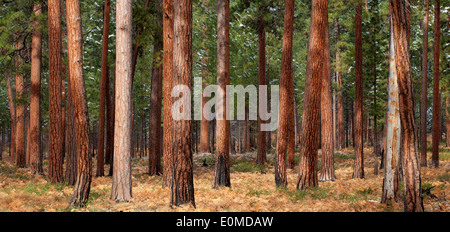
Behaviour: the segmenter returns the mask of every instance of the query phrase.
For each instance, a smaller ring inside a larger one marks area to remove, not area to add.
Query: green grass
[[[330,189],[328,188],[320,187],[316,187],[314,188],[308,188],[304,190],[291,190],[287,188],[278,188],[277,191],[286,195],[291,202],[294,203],[298,201],[304,200],[308,198],[313,199],[324,199],[330,196]]]
[[[248,196],[256,196],[258,197],[262,195],[270,195],[270,192],[266,190],[256,189],[252,189],[252,188],[245,194]]]
[[[232,169],[233,171],[242,172],[260,172],[265,170],[266,166],[267,165],[258,165],[248,160],[242,160],[240,161],[230,162],[231,166],[232,164]]]

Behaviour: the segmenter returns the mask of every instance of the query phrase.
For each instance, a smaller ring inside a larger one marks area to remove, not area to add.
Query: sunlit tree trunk
[[[26,167],[25,146],[25,125],[26,107],[26,103],[23,101],[18,101],[16,104],[16,129],[15,146],[16,158],[15,162],[18,167]],[[24,78],[20,68],[22,65],[23,60],[19,51],[15,56],[15,69],[16,67],[15,83],[16,99],[22,99],[24,95],[25,88],[24,83]],[[15,45],[16,50],[20,49],[25,45],[21,43],[22,39],[18,37],[18,40]]]

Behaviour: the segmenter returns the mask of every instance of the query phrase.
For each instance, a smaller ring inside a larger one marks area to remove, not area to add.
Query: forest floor
[[[117,203],[109,199],[112,182],[112,177],[92,177],[91,191],[88,204],[83,208],[67,208],[69,202],[73,192],[73,187],[65,184],[51,184],[45,175],[32,175],[29,168],[18,168],[9,163],[9,157],[7,153],[2,154],[4,161],[0,161],[0,211],[92,211],[96,212],[109,211],[147,211],[178,212],[183,211],[219,212],[223,211],[254,212],[305,212],[392,212],[403,211],[402,201],[389,206],[380,203],[384,170],[380,170],[378,175],[374,175],[374,156],[371,148],[364,148],[365,164],[365,179],[352,179],[354,153],[352,149],[337,150],[335,156],[336,182],[320,182],[319,187],[302,191],[296,191],[296,185],[298,174],[298,167],[292,170],[288,168],[288,188],[276,189],[274,181],[274,162],[273,155],[267,155],[268,164],[263,166],[255,165],[256,153],[232,155],[231,160],[231,188],[223,187],[216,189],[211,188],[213,182],[214,166],[202,166],[203,160],[210,164],[214,163],[214,154],[194,154],[194,181],[196,209],[190,205],[172,208],[169,206],[170,190],[162,187],[162,176],[148,176],[147,171],[148,160],[144,158],[137,158],[132,160],[132,202]],[[430,192],[436,196],[424,195],[424,203],[425,211],[432,212],[450,212],[450,173],[450,148],[440,147],[440,168],[421,167],[423,189],[436,185]],[[44,161],[44,171],[48,162]],[[430,149],[427,157],[431,157]],[[104,169],[109,171],[109,166]]]

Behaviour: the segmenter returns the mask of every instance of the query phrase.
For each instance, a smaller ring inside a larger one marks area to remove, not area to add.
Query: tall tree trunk
[[[114,146],[114,120],[113,116],[114,112],[113,101],[111,98],[111,84],[109,68],[108,66],[107,70],[107,74],[106,93],[105,95],[106,99],[106,142],[105,159],[105,163],[111,165],[112,161],[113,152]]]
[[[40,108],[40,98],[41,76],[42,43],[42,30],[38,19],[33,22],[33,31],[31,57],[31,73],[30,77],[31,81],[30,102],[30,135],[29,133],[30,149],[29,151],[30,155],[30,162],[31,168],[33,173],[43,173],[43,158],[40,154],[41,140]],[[36,17],[38,17],[42,12],[42,4],[37,3],[32,7]]]
[[[200,126],[200,151],[201,153],[205,153],[209,151],[209,122],[204,115],[202,110],[201,114],[202,116]],[[204,89],[206,86],[206,80],[209,76],[208,65],[209,58],[207,56],[203,56],[201,61],[203,66],[202,67],[202,85]],[[207,29],[206,21],[202,26],[202,33],[203,37],[202,48],[206,55],[207,54],[209,50],[206,45],[207,39],[207,33],[208,27]],[[203,110],[204,106],[208,100],[208,98],[202,95],[202,108]],[[208,1],[202,1],[202,4],[207,8],[205,9],[209,9],[209,6]]]
[[[12,86],[10,78],[8,75],[5,75],[5,79],[7,87],[8,102],[10,111],[11,124],[10,129],[10,153],[11,161],[14,162],[15,160],[15,146],[16,138],[15,140],[16,134],[16,105],[14,101],[15,97],[15,92]]]
[[[447,96],[445,101],[446,123],[446,146],[449,147],[450,147],[450,93],[448,92],[447,92]],[[447,87],[447,91],[449,91],[450,91],[449,87]]]
[[[74,109],[76,131],[77,149],[77,173],[76,182],[74,188],[74,192],[70,204],[76,206],[84,206],[87,202],[89,195],[92,173],[92,164],[91,157],[89,153],[89,122],[86,92],[83,75],[83,69],[82,64],[83,60],[82,51],[82,31],[80,5],[79,0],[66,0],[67,27],[69,74],[71,86],[71,92]]]
[[[149,143],[151,148],[149,155],[149,175],[159,175],[161,172],[161,145],[160,147],[161,140],[161,116],[162,94],[163,67],[160,62],[163,57],[161,52],[163,48],[162,27],[162,16],[162,0],[157,0],[157,19],[158,23],[157,28],[154,39],[155,39],[153,50],[154,56],[152,67],[151,95],[150,98],[150,113],[149,124],[150,130]]]
[[[105,151],[104,147],[105,143],[105,105],[106,91],[110,91],[107,88],[107,82],[109,77],[107,73],[108,65],[108,39],[109,35],[110,5],[110,0],[105,0],[104,10],[103,15],[103,31],[102,54],[101,79],[100,94],[100,100],[99,123],[99,128],[97,164],[96,176],[104,176],[104,157]]]
[[[215,175],[213,188],[217,188],[219,186],[224,186],[231,187],[230,178],[229,156],[230,148],[230,123],[227,119],[226,101],[227,103],[226,94],[226,86],[229,85],[229,8],[229,0],[218,0],[217,5],[217,86],[217,94],[223,98],[217,102],[216,109],[216,137],[217,141],[216,148],[216,154]]]
[[[441,96],[439,88],[439,68],[440,30],[440,0],[435,0],[434,25],[434,50],[433,59],[434,63],[433,70],[433,123],[432,146],[432,157],[431,161],[433,167],[438,168],[439,166],[439,143],[441,139],[441,122],[440,124],[441,116]]]
[[[287,187],[286,158],[287,146],[288,140],[289,120],[292,120],[291,114],[293,114],[293,91],[290,90],[293,89],[292,56],[294,13],[294,0],[285,0],[285,6],[284,27],[283,34],[282,57],[280,82],[279,113],[279,121],[277,135],[277,140],[275,162],[275,182],[277,187]]]
[[[116,3],[116,66],[116,77],[115,117],[114,152],[114,159],[113,163],[114,167],[112,187],[111,195],[111,199],[117,201],[129,201],[132,196],[131,161],[131,151],[132,149],[131,142],[133,134],[131,130],[132,116],[132,98],[131,94],[132,88],[131,73],[132,29],[132,0],[118,0]]]
[[[355,130],[355,158],[354,163],[353,178],[364,178],[364,165],[363,142],[363,96],[362,73],[362,6],[361,2],[358,2],[355,8],[355,93],[356,97],[355,102],[355,122],[354,126]]]
[[[390,28],[390,38],[389,47],[390,51],[389,58],[389,68],[388,91],[388,108],[386,120],[386,144],[385,167],[385,176],[383,182],[383,186],[381,203],[392,204],[392,201],[398,202],[400,196],[399,187],[399,180],[398,169],[400,160],[401,130],[399,104],[399,97],[398,80],[395,59],[395,47],[393,33],[392,21],[391,19]]]
[[[266,60],[265,47],[265,22],[262,15],[258,17],[258,78],[258,86],[266,85],[266,69],[265,65]],[[257,157],[256,164],[264,164],[266,161],[266,141],[265,134],[266,132],[261,129],[261,124],[266,122],[261,119],[260,112],[258,115],[258,138],[257,153]],[[259,7],[259,13],[262,14],[263,7]],[[259,108],[258,111],[259,112]]]
[[[403,159],[403,164],[402,168],[403,172],[404,194],[404,210],[409,212],[413,211],[420,212],[424,211],[423,202],[421,187],[421,177],[418,156],[418,151],[417,135],[415,132],[416,126],[415,122],[414,109],[411,66],[409,54],[410,54],[408,39],[408,28],[409,24],[406,20],[407,6],[407,2],[399,0],[391,0],[390,5],[392,10],[395,57],[399,88],[399,99],[402,141],[401,139],[401,148]]]
[[[19,167],[26,167],[25,152],[25,125],[26,107],[25,102],[21,101],[16,104],[16,138],[15,144],[16,160],[16,165]],[[23,75],[20,70],[22,64],[22,60],[21,56],[18,52],[15,57],[15,66],[17,70],[15,76],[16,98],[21,99],[23,98],[25,89]],[[25,45],[21,43],[22,39],[19,38],[15,45],[17,50],[21,49]]]
[[[61,46],[62,42],[61,37],[61,0],[48,0],[48,6],[49,56],[49,167],[48,174],[52,183],[58,183],[63,181],[63,151],[62,144],[63,146],[62,135],[62,95],[61,72]]]
[[[180,120],[173,120],[173,130],[172,135],[173,141],[172,145],[173,163],[172,181],[170,183],[171,194],[170,201],[171,206],[191,203],[195,207],[193,176],[193,161],[191,141],[192,137],[192,121],[188,119],[183,118]],[[175,0],[173,5],[174,12],[173,16],[174,21],[173,62],[173,86],[181,85],[186,86],[191,86],[192,76],[192,0]],[[184,96],[186,100],[183,105],[186,106],[191,103],[189,98]],[[186,110],[184,106],[182,110]]]
[[[314,187],[318,186],[317,167],[317,156],[320,116],[320,110],[321,94],[323,70],[326,59],[323,48],[326,42],[325,39],[326,36],[325,31],[327,24],[328,4],[328,0],[317,0],[313,1],[311,17],[310,35],[308,44],[307,69],[307,75],[306,79],[302,123],[300,160],[299,173],[297,185],[297,189],[303,190],[309,187]]]
[[[421,160],[421,166],[426,167],[427,165],[427,111],[427,89],[428,83],[427,85],[428,57],[428,22],[429,4],[429,0],[425,0],[425,9],[423,23],[423,40],[422,63],[422,69],[421,92],[420,115],[420,138]]]
[[[328,17],[327,14],[325,33],[325,41],[324,52],[325,60],[323,68],[322,82],[321,95],[321,134],[322,132],[321,140],[322,148],[321,153],[322,157],[321,166],[321,172],[319,176],[319,181],[335,181],[334,164],[334,147],[333,130],[334,126],[333,119],[333,101],[332,94],[331,71],[330,43],[329,40]]]
[[[173,163],[172,143],[173,143],[172,119],[171,112],[173,102],[171,94],[173,83],[173,29],[174,25],[173,16],[173,0],[163,0],[163,49],[164,53],[163,58],[163,89],[164,106],[163,113],[164,117],[163,134],[163,187],[169,187],[172,181]]]
[[[344,146],[344,109],[342,79],[342,75],[340,71],[340,47],[338,46],[339,38],[339,23],[338,18],[335,18],[334,22],[334,26],[336,41],[336,76],[337,92],[338,90],[337,97],[337,112],[338,110],[337,121],[338,141],[334,141],[338,143],[337,148],[341,150]]]

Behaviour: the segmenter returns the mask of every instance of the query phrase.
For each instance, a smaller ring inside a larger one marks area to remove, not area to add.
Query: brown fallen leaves
[[[29,168],[19,169],[5,161],[0,161],[0,211],[136,211],[169,212],[199,211],[204,212],[305,212],[364,212],[403,211],[403,206],[401,202],[388,206],[380,203],[382,182],[384,173],[381,169],[378,176],[373,174],[373,155],[371,149],[365,149],[365,179],[352,179],[352,150],[348,149],[339,151],[335,157],[337,181],[331,182],[320,182],[318,188],[304,191],[296,191],[295,186],[298,174],[298,164],[294,170],[288,170],[288,187],[281,189],[276,189],[274,179],[273,157],[268,157],[269,164],[264,167],[264,172],[258,171],[260,167],[247,171],[237,171],[237,165],[244,160],[254,164],[255,155],[241,155],[232,157],[231,188],[223,187],[212,189],[214,166],[203,167],[202,162],[204,156],[194,158],[194,180],[196,209],[190,205],[171,208],[169,204],[170,190],[162,187],[162,176],[147,176],[147,159],[137,159],[133,160],[132,180],[133,184],[132,195],[132,202],[120,203],[109,200],[111,185],[111,177],[93,177],[89,202],[85,208],[66,208],[72,194],[73,187],[62,184],[53,185],[48,182],[45,176],[37,175],[32,175]],[[424,196],[424,203],[425,211],[442,212],[450,212],[449,198],[450,160],[445,157],[445,153],[440,168],[422,168],[422,183],[430,186],[437,185],[432,191],[439,199]],[[444,151],[450,157],[450,149]],[[6,152],[3,157],[7,157]]]

